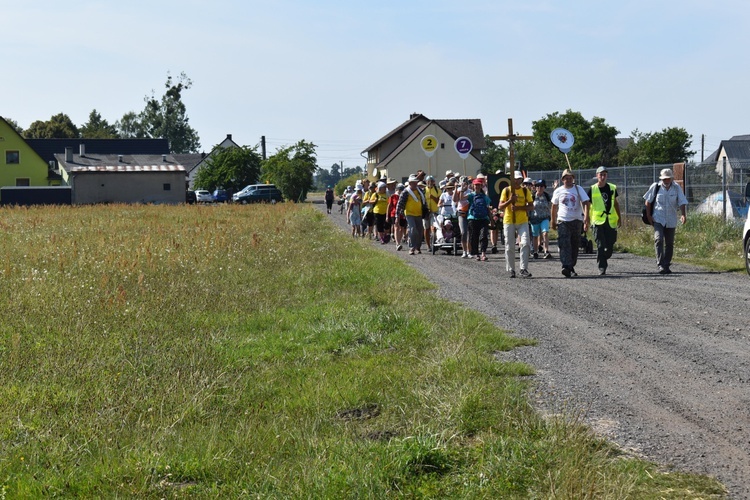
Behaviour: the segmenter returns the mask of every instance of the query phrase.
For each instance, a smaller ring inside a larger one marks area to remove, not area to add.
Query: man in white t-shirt
[[[584,189],[576,185],[574,174],[570,169],[565,169],[561,177],[562,184],[556,188],[552,196],[551,219],[551,227],[558,230],[558,242],[560,258],[562,266],[562,273],[566,278],[578,276],[575,271],[580,243],[581,234],[589,229],[589,210],[590,200]]]

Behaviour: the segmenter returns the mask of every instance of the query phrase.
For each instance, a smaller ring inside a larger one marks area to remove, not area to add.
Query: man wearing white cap
[[[643,197],[645,202],[648,219],[654,228],[654,241],[658,270],[659,274],[670,274],[676,228],[678,220],[678,208],[681,213],[679,220],[683,225],[686,221],[686,210],[688,202],[680,185],[673,181],[674,176],[671,169],[663,169],[660,173],[660,182],[653,183]]]

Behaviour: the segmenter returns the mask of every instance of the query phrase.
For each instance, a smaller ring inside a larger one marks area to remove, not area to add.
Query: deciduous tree
[[[661,132],[653,132],[643,133],[636,129],[631,134],[631,142],[618,156],[620,165],[637,165],[664,164],[685,162],[696,153],[689,149],[693,137],[683,128],[664,128]]]
[[[575,141],[573,148],[567,155],[574,168],[595,168],[600,165],[616,165],[618,151],[616,137],[619,132],[616,128],[607,124],[603,118],[595,117],[590,121],[584,118],[581,113],[568,110],[564,114],[552,113],[532,124],[534,140],[516,143],[516,159],[521,161],[522,169],[527,170],[559,170],[567,168],[567,163],[564,155],[551,143],[550,136],[552,131],[557,128],[565,128],[573,134]]]
[[[279,188],[286,199],[292,201],[305,201],[308,191],[313,187],[313,175],[317,169],[317,163],[315,150],[316,146],[312,143],[302,140],[294,145],[281,148],[272,156],[264,162],[262,170],[264,179],[274,184]]]
[[[152,90],[152,95],[144,98],[146,104],[144,110],[137,115],[132,112],[126,113],[117,124],[118,129],[122,137],[167,138],[169,143],[171,153],[188,153],[197,152],[200,147],[198,134],[189,124],[184,103],[182,101],[182,92],[190,88],[193,82],[182,72],[175,83],[169,73],[165,85],[167,90],[159,101]]]
[[[198,172],[195,179],[194,184],[198,187],[212,191],[218,188],[223,188],[234,192],[238,191],[247,185],[257,183],[260,176],[262,159],[256,147],[242,146],[240,147],[215,148],[212,154]]]
[[[59,113],[50,118],[47,122],[38,120],[32,123],[24,133],[24,138],[40,138],[44,139],[55,138],[76,138],[80,137],[79,130],[67,114]]]
[[[114,139],[119,138],[119,135],[117,129],[114,125],[110,125],[106,119],[103,119],[96,109],[93,109],[89,115],[89,121],[81,127],[80,132],[82,138]]]

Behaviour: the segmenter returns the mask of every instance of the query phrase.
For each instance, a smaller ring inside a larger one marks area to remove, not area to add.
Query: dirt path
[[[684,265],[673,265],[673,275],[657,275],[654,259],[617,254],[611,259],[607,276],[599,277],[594,255],[582,255],[576,268],[580,277],[567,279],[561,273],[556,247],[551,260],[531,260],[532,279],[507,279],[503,254],[489,255],[489,262],[478,262],[442,254],[409,256],[406,251],[396,252],[394,244],[373,246],[397,254],[439,286],[439,295],[466,304],[494,319],[497,324],[519,336],[538,340],[538,346],[521,348],[503,354],[503,358],[527,362],[537,370],[534,396],[541,411],[580,414],[595,430],[616,443],[648,459],[680,470],[714,475],[728,487],[732,498],[750,498],[750,277],[743,273],[718,273]],[[346,227],[343,214],[334,213],[330,218],[341,227]]]

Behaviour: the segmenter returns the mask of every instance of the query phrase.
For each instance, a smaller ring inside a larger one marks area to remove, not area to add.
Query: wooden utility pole
[[[510,177],[512,183],[515,170],[515,152],[514,143],[518,140],[533,140],[535,136],[524,136],[513,133],[513,123],[512,118],[508,118],[508,135],[502,136],[489,136],[489,139],[493,141],[507,141],[509,145]]]

